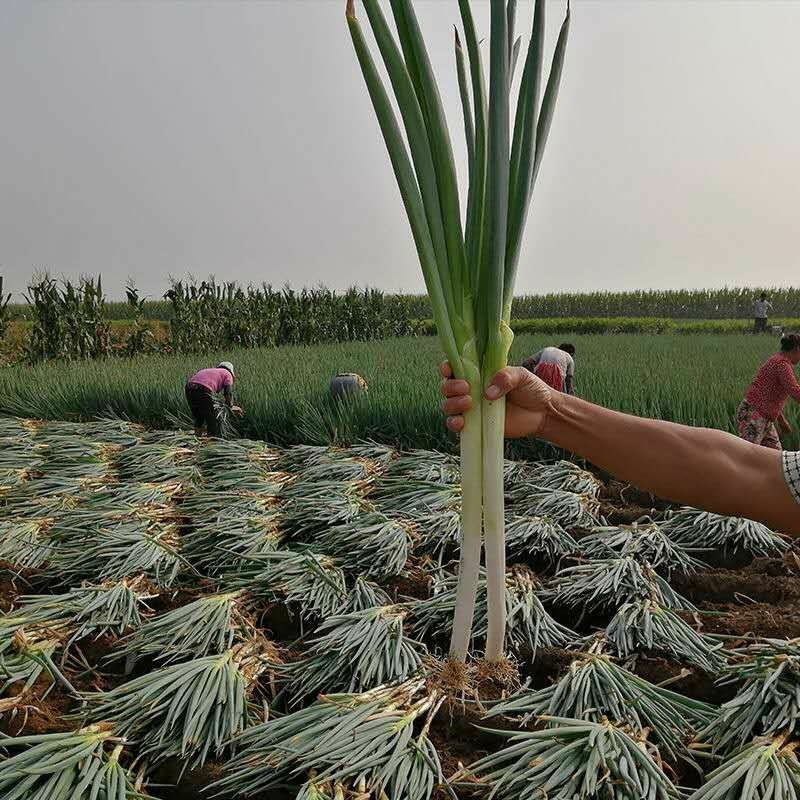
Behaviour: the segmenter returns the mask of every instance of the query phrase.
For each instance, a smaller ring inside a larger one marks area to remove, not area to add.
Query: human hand
[[[523,367],[506,367],[497,373],[484,393],[487,399],[494,400],[506,396],[505,437],[516,438],[539,434],[549,412],[560,400],[561,394],[555,392],[539,378]],[[444,379],[441,385],[441,392],[445,399],[442,403],[442,409],[448,416],[446,424],[451,431],[460,432],[464,426],[463,414],[472,407],[468,381],[453,378],[449,363],[443,362],[440,366],[440,372]]]
[[[235,415],[239,417],[243,417],[244,413],[243,409],[240,406],[236,405],[232,405],[230,411]]]

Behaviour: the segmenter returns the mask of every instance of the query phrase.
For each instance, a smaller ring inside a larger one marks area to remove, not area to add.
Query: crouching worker
[[[230,362],[224,361],[214,368],[201,369],[188,379],[185,388],[186,397],[194,422],[196,436],[201,436],[204,426],[209,436],[221,437],[221,425],[215,404],[214,394],[222,394],[226,405],[232,413],[241,416],[243,412],[239,406],[233,404],[233,396],[232,389],[235,378],[234,368]]]
[[[569,394],[574,394],[574,376],[575,368],[574,357],[576,350],[574,345],[570,343],[563,343],[556,347],[545,347],[533,356],[522,362],[522,366],[535,375],[555,390]]]

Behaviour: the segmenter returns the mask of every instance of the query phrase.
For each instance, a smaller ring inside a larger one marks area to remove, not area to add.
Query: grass
[[[236,398],[248,413],[237,425],[242,435],[278,443],[346,443],[363,437],[406,447],[452,449],[455,443],[444,428],[439,410],[437,363],[442,356],[433,338],[412,338],[373,342],[217,352],[206,356],[153,355],[135,359],[114,359],[102,362],[10,366],[0,370],[0,412],[51,419],[85,419],[107,415],[116,415],[158,427],[189,424],[183,390],[186,377],[194,370],[225,358],[233,360],[237,370]],[[577,347],[576,389],[581,396],[609,407],[649,417],[732,430],[734,412],[760,363],[772,353],[776,344],[771,337],[669,335],[649,336],[571,336]],[[328,381],[338,371],[356,371],[370,384],[367,396],[358,402],[344,406],[333,403],[328,396]],[[551,337],[522,335],[516,338],[510,357],[513,364],[552,341]],[[785,440],[786,447],[799,447],[796,433]],[[794,404],[787,405],[790,420],[798,421]]]

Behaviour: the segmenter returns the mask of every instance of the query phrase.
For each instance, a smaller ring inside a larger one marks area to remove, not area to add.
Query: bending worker
[[[800,386],[792,368],[800,361],[800,334],[788,334],[781,337],[780,350],[768,359],[760,368],[738,408],[736,414],[737,429],[741,438],[753,443],[778,450],[782,449],[776,424],[786,433],[791,432],[791,426],[784,415],[783,410],[786,400],[791,397],[800,403]]]
[[[576,350],[574,345],[570,343],[563,343],[556,347],[545,347],[534,355],[522,362],[522,366],[538,377],[545,383],[555,390],[569,394],[574,394],[574,376],[575,368],[574,357]]]
[[[535,436],[577,454],[622,479],[666,499],[726,515],[740,516],[760,521],[782,532],[800,535],[800,454],[758,446],[719,430],[689,427],[669,422],[641,418],[613,411],[555,391],[525,368],[508,367],[499,371],[484,392],[489,401],[506,397],[505,435],[512,438]],[[450,366],[445,363],[441,367],[443,403],[449,429],[457,433],[464,428],[463,413],[471,407],[468,382],[451,378]]]
[[[235,414],[240,415],[244,412],[239,406],[233,404],[232,388],[235,380],[234,368],[231,362],[223,361],[215,368],[207,368],[199,370],[188,379],[185,388],[186,397],[194,422],[196,436],[201,436],[203,427],[207,430],[209,436],[217,437],[221,436],[221,429],[220,422],[215,405],[214,394],[223,393],[225,405]]]

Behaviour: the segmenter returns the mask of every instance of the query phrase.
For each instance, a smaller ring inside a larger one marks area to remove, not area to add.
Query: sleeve
[[[796,401],[800,402],[800,386],[790,364],[782,358],[778,367],[779,371],[778,376],[779,382],[782,388]]]
[[[794,500],[800,505],[800,453],[795,451],[783,451],[782,456],[783,475],[788,489]]]

